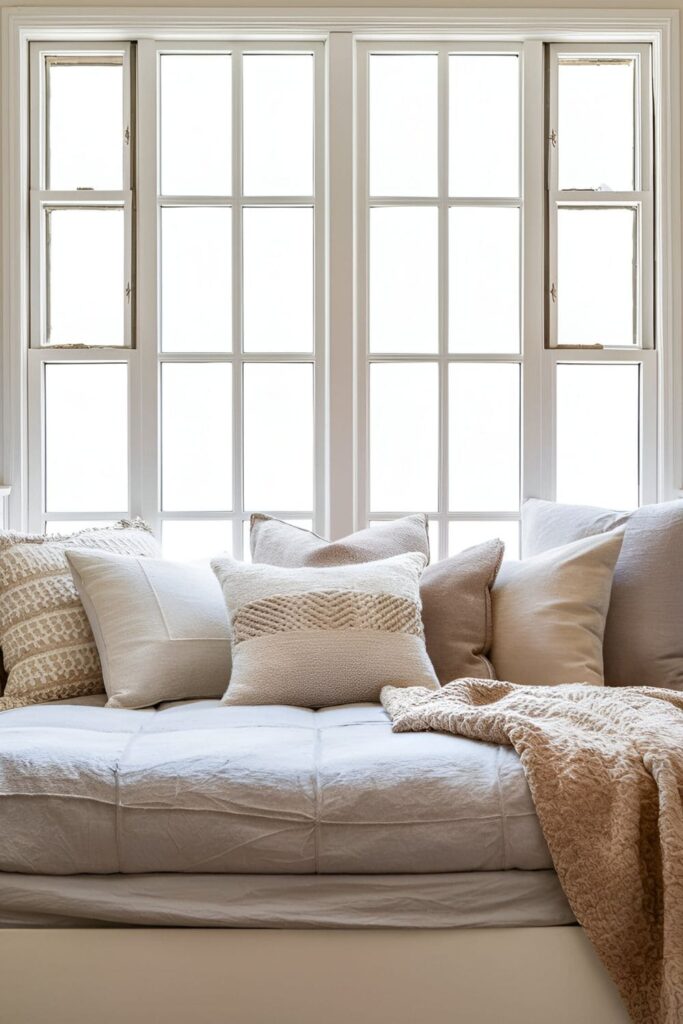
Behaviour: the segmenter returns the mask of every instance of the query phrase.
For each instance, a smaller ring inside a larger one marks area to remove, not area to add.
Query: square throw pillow
[[[103,682],[101,667],[94,638],[71,576],[64,552],[74,546],[145,556],[159,556],[159,548],[147,526],[139,521],[132,523],[125,521],[114,527],[88,529],[69,536],[52,536],[0,533],[0,641],[7,678],[4,694],[0,701],[0,710],[102,692]]]
[[[505,563],[492,590],[493,608],[493,641],[491,656],[498,679],[514,683],[548,685],[567,683],[604,684],[603,637],[614,571],[622,544],[623,532],[616,531],[605,536],[589,537],[518,562]]]
[[[599,535],[624,525],[623,545],[616,565],[604,640],[605,682],[609,685],[648,685],[683,690],[683,500],[644,506],[630,513],[587,506],[577,506],[532,499],[524,503],[522,517],[524,555],[531,555],[585,536]]]
[[[230,637],[226,610],[219,584],[209,566],[197,565],[75,548],[66,550],[66,557],[97,644],[109,707],[142,708],[168,700],[221,697],[225,691],[230,677]]]
[[[415,514],[359,531],[338,541],[330,542],[309,531],[262,514],[254,514],[251,518],[250,544],[253,562],[292,568],[333,566],[374,561],[409,552],[421,552],[429,559],[429,544],[427,530],[427,515]]]
[[[222,556],[211,563],[223,590],[232,632],[232,676],[222,703],[241,705],[292,705],[302,707],[318,707],[378,700],[383,685],[439,687],[426,651],[420,609],[419,580],[427,559],[423,553],[410,553],[378,561],[337,567],[292,569],[267,565],[247,565]]]
[[[490,590],[496,578],[504,552],[504,545],[496,538],[428,567],[421,578],[420,593],[427,651],[441,684],[463,677],[495,678],[488,656],[491,640],[491,605]],[[336,542],[328,542],[308,531],[263,515],[252,515],[251,547],[253,561],[295,567],[322,565],[344,565],[375,560],[413,551],[428,553],[427,516],[417,514],[369,528]]]

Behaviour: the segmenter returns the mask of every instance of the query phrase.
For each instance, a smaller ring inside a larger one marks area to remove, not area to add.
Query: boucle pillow
[[[97,644],[109,707],[142,708],[168,700],[221,697],[225,691],[230,675],[230,638],[226,609],[218,582],[208,565],[183,563],[74,548],[65,553]]]
[[[491,656],[498,678],[512,683],[549,685],[567,683],[604,684],[602,644],[614,570],[622,544],[623,532],[615,532],[602,537],[589,537],[519,562],[504,563],[492,592],[493,614],[493,641]]]
[[[491,642],[491,607],[490,590],[496,578],[504,552],[504,544],[495,538],[428,567],[421,578],[420,592],[427,650],[440,683],[444,684],[456,678],[494,678],[493,668],[487,657]],[[341,565],[371,561],[415,550],[428,553],[427,518],[421,513],[366,529],[334,543],[326,541],[311,532],[263,515],[252,515],[251,544],[253,562],[284,566]]]
[[[429,546],[426,514],[415,514],[359,531],[340,540],[329,542],[310,531],[262,514],[254,514],[251,518],[250,544],[253,562],[293,568],[333,566],[374,561],[409,552],[421,552],[429,558]]]
[[[532,555],[553,546],[566,543],[582,536],[603,534],[625,523],[623,544],[615,571],[604,641],[605,681],[608,686],[647,685],[683,690],[683,499],[644,506],[630,513],[585,506],[565,505],[531,498],[523,507],[522,517],[524,553]]]
[[[86,614],[76,591],[65,556],[66,549],[74,546],[147,556],[159,555],[159,548],[147,526],[140,521],[125,521],[114,527],[88,529],[69,536],[26,535],[13,532],[0,533],[0,641],[7,678],[4,694],[0,701],[0,710],[102,692],[103,682],[100,660]]]
[[[439,687],[426,651],[420,611],[419,579],[426,562],[425,554],[410,553],[378,561],[339,567],[293,569],[241,563],[226,557],[215,558],[211,564],[222,587],[232,631],[232,676],[223,704],[266,704],[314,707],[378,700],[383,685]]]

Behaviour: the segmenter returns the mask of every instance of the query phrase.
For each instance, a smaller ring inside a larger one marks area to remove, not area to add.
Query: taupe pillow
[[[223,704],[264,704],[318,707],[378,700],[383,685],[439,687],[426,651],[420,611],[419,580],[427,559],[423,553],[410,553],[373,562],[326,568],[290,568],[240,563],[226,557],[215,558],[211,563],[222,587],[232,631],[232,676]]]
[[[491,640],[491,614],[490,591],[501,563],[504,547],[500,540],[492,540],[428,567],[421,578],[420,591],[427,650],[439,680],[443,684],[459,677],[494,678],[493,669],[487,657]],[[336,542],[329,542],[308,531],[263,515],[252,515],[251,543],[253,561],[283,566],[347,565],[396,555],[413,550],[428,553],[427,518],[421,513],[369,528]]]
[[[225,690],[230,676],[230,637],[226,610],[221,591],[214,574],[208,566],[73,549],[65,553],[97,643],[109,707],[142,708],[168,700],[221,697]]]
[[[492,634],[491,589],[496,579],[504,553],[504,544],[497,538],[483,543],[429,566],[423,574],[420,584],[420,593],[427,651],[442,686],[456,678],[495,678],[493,667],[486,656],[490,650]]]
[[[522,516],[524,555],[532,554],[583,536],[601,534],[625,524],[623,546],[616,566],[604,641],[605,680],[608,685],[648,685],[683,690],[683,500],[644,506],[630,513],[584,506],[566,505],[533,499],[525,503]]]
[[[421,552],[429,558],[429,546],[426,514],[415,514],[359,531],[338,541],[330,542],[309,531],[261,514],[254,514],[251,518],[250,544],[253,562],[292,568],[307,566],[332,566],[373,561],[413,551]]]
[[[614,571],[622,544],[623,532],[618,531],[604,536],[585,538],[522,561],[504,564],[492,591],[493,607],[493,643],[491,656],[497,677],[502,680],[527,685],[538,684],[587,683],[601,686],[604,682],[602,643]]]
[[[159,547],[145,524],[124,522],[116,527],[86,530],[70,536],[26,535],[12,532],[0,534],[0,644],[8,675],[0,710],[102,692],[103,682],[100,660],[87,617],[72,580],[65,553],[68,548],[76,546],[115,552],[152,556],[159,554]]]

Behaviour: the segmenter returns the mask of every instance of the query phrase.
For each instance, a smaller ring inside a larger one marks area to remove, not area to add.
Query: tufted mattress
[[[511,749],[434,733],[393,735],[385,711],[377,705],[355,705],[314,711],[289,707],[224,707],[211,700],[136,711],[103,708],[99,697],[88,703],[37,706],[0,713],[0,872],[43,875],[181,873],[303,875],[376,875],[547,870],[553,868],[518,757]]]

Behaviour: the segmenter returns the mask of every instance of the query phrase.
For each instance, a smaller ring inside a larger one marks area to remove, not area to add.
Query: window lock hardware
[[[550,295],[553,303],[557,303],[557,289],[555,283],[553,282],[550,289]]]
[[[548,138],[553,148],[557,148],[557,131],[554,129],[552,129]]]
[[[124,136],[125,144],[129,146],[130,138],[130,131],[129,126],[126,126],[125,130],[124,131]]]
[[[127,301],[130,302],[131,293],[132,289],[131,288],[130,282],[127,282],[125,290],[125,293]]]

